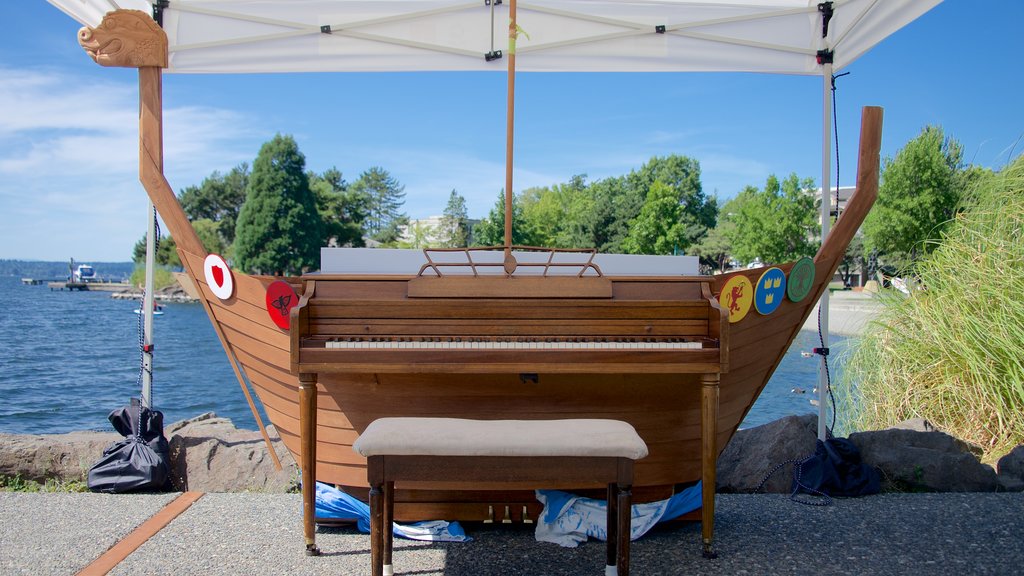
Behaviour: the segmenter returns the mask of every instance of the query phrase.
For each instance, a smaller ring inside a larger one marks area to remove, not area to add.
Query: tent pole
[[[152,409],[153,336],[154,300],[154,279],[156,235],[155,226],[155,212],[152,201],[147,201],[147,234],[144,293],[140,311],[143,315],[142,387],[141,402],[144,407]]]
[[[516,18],[516,0],[510,0],[509,5],[508,51],[507,94],[506,156],[505,177],[505,205],[504,240],[507,256],[512,245],[513,159],[515,83],[515,53],[517,29]]]
[[[831,221],[831,196],[830,192],[832,109],[830,93],[833,65],[830,61],[823,64],[822,79],[823,110],[822,157],[821,236],[823,245],[829,234]],[[828,392],[829,380],[827,370],[827,357],[822,355],[819,362],[818,385],[818,439],[824,441],[826,437],[826,400]],[[819,328],[821,336],[821,347],[827,351],[829,344],[829,292],[827,285],[831,278],[826,280],[826,287],[819,301]]]

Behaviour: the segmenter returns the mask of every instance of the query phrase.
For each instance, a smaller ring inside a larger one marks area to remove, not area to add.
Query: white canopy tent
[[[842,69],[874,45],[937,4],[940,0],[833,0],[827,36],[822,37],[822,13],[818,2],[803,0],[535,0],[517,3],[517,21],[522,33],[517,42],[518,71],[621,71],[654,72],[731,71],[820,75],[819,50],[834,50],[834,69]],[[187,73],[504,70],[501,61],[484,59],[488,53],[506,49],[509,0],[494,5],[488,0],[293,0],[274,2],[253,0],[170,0],[155,12],[169,38],[170,72]],[[153,11],[148,0],[49,0],[81,23],[95,27],[107,11],[119,8]]]
[[[579,71],[650,72],[726,71],[816,75],[822,76],[822,190],[830,190],[831,154],[831,84],[834,71],[842,69],[883,39],[937,5],[942,0],[834,0],[828,3],[804,0],[535,0],[516,3],[509,0],[176,0],[48,0],[84,25],[97,26],[106,12],[121,8],[151,12],[169,36],[169,73],[343,72],[360,71],[505,71],[505,58],[514,53],[516,70],[555,72]],[[828,347],[828,293],[821,300],[823,347]],[[828,235],[831,207],[824,193],[821,213],[823,238]],[[825,437],[825,402],[819,396],[819,437]],[[509,40],[508,28],[513,5],[519,33],[515,40]],[[826,392],[824,369],[819,379],[819,395]]]

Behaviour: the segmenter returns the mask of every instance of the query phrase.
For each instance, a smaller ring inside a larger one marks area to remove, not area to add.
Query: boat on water
[[[153,316],[162,316],[164,313],[164,306],[154,303],[153,312]],[[141,315],[143,311],[141,308],[136,308],[132,310],[136,315]]]
[[[73,269],[72,277],[72,281],[78,283],[82,283],[95,282],[99,280],[93,266],[85,264],[81,264]]]
[[[404,269],[338,269],[286,278],[245,274],[204,250],[163,174],[161,71],[169,66],[167,27],[171,33],[174,65],[179,71],[266,71],[294,56],[292,70],[407,69],[389,58],[399,55],[422,59],[424,69],[476,69],[503,56],[498,50],[474,53],[480,62],[465,63],[467,51],[437,42],[398,38],[399,33],[453,32],[465,22],[444,20],[450,14],[480,8],[471,18],[474,23],[496,9],[440,1],[300,3],[307,14],[291,3],[237,3],[215,10],[190,1],[158,5],[154,14],[125,10],[77,13],[79,1],[50,0],[89,25],[78,36],[84,48],[101,65],[138,67],[140,83],[140,180],[176,241],[180,255],[247,397],[251,386],[283,441],[302,469],[306,545],[313,547],[313,480],[334,484],[365,500],[367,492],[366,463],[350,447],[369,422],[384,416],[442,416],[491,419],[614,418],[630,422],[648,445],[651,455],[636,463],[634,499],[658,501],[695,482],[715,486],[715,461],[767,383],[834,274],[849,243],[874,202],[878,181],[882,110],[864,108],[856,192],[813,259],[706,276],[603,263],[592,251],[561,251],[511,246],[511,216],[506,212],[506,243],[494,250],[426,251]],[[689,69],[665,60],[666,42],[681,40],[663,25],[640,27],[634,22],[683,17],[698,6],[711,7],[705,26],[719,28],[798,16],[798,27],[826,18],[813,4],[771,15],[763,3],[621,2],[636,15],[599,13],[615,3],[545,2],[525,8],[538,18],[522,25],[536,39],[576,18],[586,26],[626,28],[618,34],[651,43],[661,70]],[[483,491],[453,480],[397,487],[395,516],[397,520],[449,519],[526,522],[540,511],[532,492],[519,486]],[[874,43],[926,10],[932,3],[908,1],[881,4],[857,2],[835,22],[855,27],[863,21],[879,28],[869,35]],[[508,69],[511,101],[518,32],[514,1],[498,8],[509,23]],[[715,490],[705,489],[701,516],[705,546],[710,545]],[[349,44],[384,44],[378,63],[342,61],[362,54]],[[214,39],[227,21],[259,28],[248,37]],[[312,50],[277,50],[272,43],[294,37],[313,41]],[[504,203],[511,208],[511,128]],[[800,66],[816,70],[814,52],[800,49]],[[552,51],[575,59],[577,48],[552,42]],[[848,60],[865,50],[863,33],[856,40]],[[409,25],[415,18],[442,19],[427,26]],[[633,63],[614,60],[608,69],[628,69]],[[609,58],[608,53],[583,51],[583,58]],[[700,35],[678,27],[684,43]],[[203,61],[203,50],[222,51]],[[762,49],[764,41],[750,41],[750,49]],[[412,10],[386,18],[384,11]]]

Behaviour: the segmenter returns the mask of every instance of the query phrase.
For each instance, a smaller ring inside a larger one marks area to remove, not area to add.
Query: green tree
[[[683,210],[678,191],[659,181],[655,181],[651,186],[640,212],[631,222],[628,234],[622,243],[623,252],[635,254],[658,254],[663,255],[674,254],[687,247],[690,243],[687,227],[683,220]]]
[[[405,196],[404,187],[384,169],[379,167],[372,167],[362,173],[352,186],[354,192],[366,201],[366,211],[365,228],[368,234],[375,239],[383,242],[397,238],[397,232],[402,220],[405,216],[401,211]]]
[[[800,180],[794,173],[781,182],[773,175],[769,175],[763,191],[749,185],[723,207],[723,218],[733,224],[726,232],[733,249],[733,256],[742,262],[748,262],[758,258],[767,263],[779,263],[812,255],[816,248],[815,206],[816,202],[812,193],[814,182],[810,177]]]
[[[179,202],[190,221],[205,219],[221,224],[218,228],[218,232],[222,237],[225,245],[229,245],[234,241],[235,229],[239,212],[245,199],[250,173],[248,163],[242,163],[230,170],[225,176],[216,171],[202,181],[201,186],[190,186],[182,190],[179,196]]]
[[[305,170],[305,159],[292,137],[279,134],[262,146],[254,164],[245,201],[238,217],[234,248],[234,263],[239,269],[250,272],[293,275],[318,265],[320,249],[323,237],[323,224]]]
[[[219,231],[221,223],[204,218],[190,222],[193,228],[207,252],[220,254],[225,257],[229,257],[228,250]],[[155,264],[173,267],[182,267],[177,251],[176,243],[171,236],[162,235],[159,239],[155,260]],[[142,238],[135,245],[133,251],[133,261],[139,264],[145,264],[147,237],[144,233]]]
[[[706,235],[690,248],[687,253],[690,255],[699,257],[701,267],[705,273],[712,273],[716,271],[724,271],[732,255],[732,245],[730,240],[731,230],[735,225],[731,220],[720,218],[714,228],[708,230]]]
[[[340,171],[333,167],[320,174],[311,171],[306,174],[316,199],[317,209],[324,224],[322,245],[345,246],[360,247],[364,245],[362,224],[366,217],[367,205],[364,196],[350,190]]]
[[[433,226],[421,221],[417,221],[411,223],[406,226],[404,235],[396,241],[397,248],[414,249],[420,249],[432,247],[438,244],[432,240],[438,235],[438,230]]]
[[[504,230],[505,212],[505,195],[502,190],[495,205],[486,217],[474,226],[473,230],[474,246],[499,246],[505,244]],[[521,198],[514,194],[512,204],[512,245],[535,245],[534,238],[524,218]]]
[[[870,251],[877,250],[883,263],[901,268],[914,266],[922,256],[931,252],[947,226],[955,215],[966,181],[973,177],[963,172],[963,150],[958,141],[945,137],[941,127],[927,125],[917,137],[909,142],[892,158],[886,158],[883,164],[878,200],[864,222],[865,250]]]
[[[442,237],[444,247],[465,247],[469,245],[470,237],[470,227],[465,198],[453,189],[443,213],[440,225],[440,233]]]

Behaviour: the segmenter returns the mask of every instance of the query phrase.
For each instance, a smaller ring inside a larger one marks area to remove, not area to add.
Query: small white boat
[[[160,305],[154,305],[153,316],[160,316],[164,314],[164,306]],[[133,310],[134,314],[141,314],[142,312],[141,307]]]

